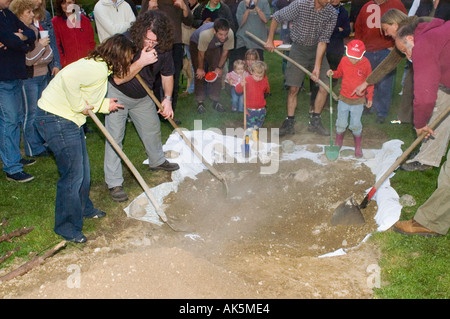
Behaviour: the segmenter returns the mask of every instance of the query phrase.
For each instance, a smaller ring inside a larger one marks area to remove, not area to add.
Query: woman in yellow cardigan
[[[41,98],[38,102],[39,108],[35,124],[54,155],[60,175],[57,185],[57,189],[55,209],[55,224],[54,231],[69,241],[79,243],[86,242],[86,237],[82,234],[83,218],[99,218],[107,215],[100,210],[95,208],[89,197],[90,185],[90,168],[84,132],[82,126],[86,121],[88,110],[95,112],[109,113],[123,107],[114,99],[105,98],[107,89],[108,77],[111,73],[121,76],[126,75],[129,71],[132,60],[136,52],[135,46],[124,35],[115,35],[94,49],[88,56],[69,65],[60,71],[44,90]]]

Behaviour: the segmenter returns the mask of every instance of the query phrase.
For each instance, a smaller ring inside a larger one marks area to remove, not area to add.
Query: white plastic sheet
[[[209,130],[196,130],[192,131],[182,131],[202,155],[205,161],[212,165],[216,163],[242,163],[247,161],[256,162],[259,158],[261,162],[270,164],[271,161],[296,160],[302,158],[307,158],[321,165],[327,165],[323,160],[323,152],[310,152],[305,145],[296,145],[293,152],[279,155],[279,145],[275,143],[254,142],[250,141],[251,150],[249,158],[243,157],[241,147],[243,139],[237,136],[225,135]],[[165,197],[172,192],[176,192],[179,184],[186,176],[196,180],[196,175],[207,168],[202,162],[192,151],[177,132],[171,134],[163,148],[165,152],[171,150],[180,153],[178,157],[169,160],[180,165],[180,169],[172,173],[172,182],[163,183],[150,190],[161,206]],[[402,207],[399,202],[399,197],[396,191],[390,186],[390,178],[395,174],[392,174],[379,188],[373,198],[377,202],[378,210],[374,218],[378,226],[377,231],[384,231],[388,229],[399,219]],[[399,140],[392,140],[383,144],[380,150],[371,149],[363,151],[374,155],[369,159],[340,158],[346,160],[352,161],[355,166],[363,163],[369,167],[378,180],[402,153],[401,146],[403,142]],[[163,224],[152,205],[148,205],[146,215],[137,219],[160,225]],[[339,255],[352,248],[341,249],[337,251],[321,256],[325,257]],[[130,205],[124,210],[130,218],[129,210]],[[139,196],[146,196],[145,192]],[[149,164],[146,160],[143,164]],[[370,237],[369,233],[366,238]]]

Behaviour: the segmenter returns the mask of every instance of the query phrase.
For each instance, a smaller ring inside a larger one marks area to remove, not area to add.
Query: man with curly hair
[[[136,21],[125,34],[137,46],[138,51],[127,75],[122,77],[110,77],[108,88],[108,96],[117,97],[119,103],[124,105],[124,108],[105,116],[105,127],[121,148],[125,132],[128,117],[130,117],[143,143],[149,162],[150,170],[158,170],[173,171],[179,169],[178,164],[167,162],[162,147],[159,113],[165,118],[173,118],[172,99],[174,66],[171,51],[173,40],[173,28],[170,21],[164,13],[157,11],[147,11],[146,13],[139,15]],[[121,160],[109,142],[106,140],[104,164],[105,181],[110,191],[112,199],[119,202],[127,201],[128,197],[122,185],[124,181]],[[149,88],[153,89],[156,77],[160,75],[165,98],[161,102],[164,111],[158,112],[154,103],[140,83],[136,78],[136,74],[140,75]]]

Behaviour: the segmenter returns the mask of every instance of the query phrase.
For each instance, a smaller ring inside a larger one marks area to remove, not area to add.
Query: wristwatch
[[[166,99],[170,101],[172,101],[172,97],[170,96],[164,96],[164,99]]]

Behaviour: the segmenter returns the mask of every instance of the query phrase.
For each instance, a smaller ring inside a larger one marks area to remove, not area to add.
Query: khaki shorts
[[[293,43],[290,51],[288,56],[309,71],[312,72],[314,68],[317,46],[304,46],[299,44]],[[301,87],[306,74],[299,68],[290,62],[288,60],[287,65],[285,72],[285,84],[288,86],[297,87]],[[329,83],[329,79],[326,74],[329,69],[330,69],[329,64],[326,58],[326,54],[324,54],[322,61],[319,78],[325,83]]]

